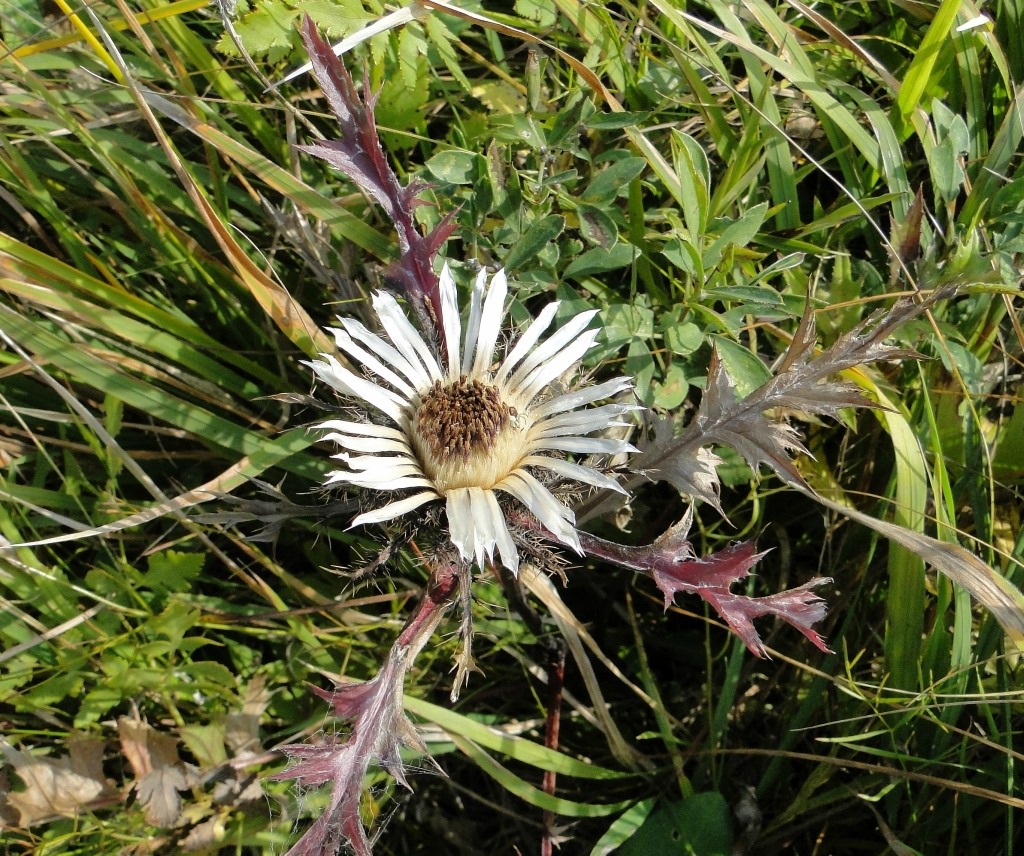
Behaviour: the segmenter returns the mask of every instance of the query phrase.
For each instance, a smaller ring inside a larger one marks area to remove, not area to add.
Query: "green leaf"
[[[493,727],[443,706],[407,695],[402,700],[407,711],[438,725],[451,735],[459,735],[482,747],[499,752],[523,764],[569,776],[593,780],[604,780],[628,778],[633,774],[613,770],[580,760],[508,732]]]
[[[173,396],[158,386],[118,372],[83,348],[75,347],[28,318],[0,304],[0,316],[9,334],[28,342],[36,354],[43,355],[56,366],[65,370],[78,381],[89,384],[157,418],[244,455],[258,456],[265,467],[286,462],[285,466],[298,471],[309,466],[309,460],[303,461],[296,453],[308,447],[312,441],[303,430],[283,435],[274,441],[269,441],[225,418]],[[261,470],[248,475],[258,475]]]
[[[648,341],[652,338],[654,329],[654,316],[652,310],[642,304],[613,304],[603,311],[600,316],[603,327],[605,340],[609,345],[618,348],[634,340]]]
[[[704,334],[696,324],[690,321],[681,323],[674,323],[664,329],[663,334],[665,346],[674,354],[686,356],[694,352],[703,344]]]
[[[399,66],[402,82],[406,88],[413,90],[418,88],[422,82],[426,69],[422,68],[419,60],[426,54],[426,44],[417,28],[408,26],[401,29],[398,41],[398,52]]]
[[[554,25],[557,20],[556,6],[547,0],[516,0],[514,8],[518,14],[537,23],[540,28],[548,28]]]
[[[215,767],[227,762],[227,754],[224,743],[225,729],[223,723],[212,723],[203,725],[195,724],[186,725],[178,730],[182,740],[199,763],[206,769]]]
[[[236,687],[238,681],[234,673],[222,664],[217,662],[205,660],[185,664],[180,667],[181,672],[194,680],[201,692],[215,692],[219,693],[224,690],[233,691]]]
[[[695,856],[729,856],[733,842],[731,812],[724,798],[720,793],[713,791],[695,794],[683,801],[661,801],[636,832],[617,852],[618,856],[675,856],[680,853]]]
[[[654,359],[645,341],[640,338],[635,338],[628,345],[624,368],[626,376],[633,379],[635,392],[639,399],[646,404],[653,403],[652,382],[656,368]]]
[[[761,203],[746,210],[737,221],[716,221],[712,227],[712,232],[718,234],[704,252],[702,261],[705,269],[710,269],[719,263],[726,248],[731,246],[745,247],[752,241],[762,226],[768,209],[768,203]]]
[[[277,2],[258,2],[252,11],[242,16],[234,25],[236,33],[242,43],[251,54],[262,56],[276,52],[277,58],[283,56],[284,52],[291,49],[296,32],[295,23],[299,15],[298,11]],[[218,45],[219,50],[230,55],[237,56],[238,52],[232,40],[225,36]]]
[[[706,153],[694,139],[686,134],[673,130],[672,137],[676,173],[679,178],[679,194],[682,205],[684,219],[691,243],[699,244],[704,235],[707,223],[710,204],[710,169]]]
[[[651,114],[635,112],[616,112],[614,113],[597,113],[585,121],[585,126],[593,130],[617,130],[643,124]]]
[[[956,151],[949,137],[932,148],[929,154],[929,159],[935,190],[941,201],[947,203],[953,201],[958,195],[964,179],[964,174]]]
[[[85,683],[82,673],[76,665],[69,665],[65,667],[67,671],[58,672],[26,693],[26,699],[36,710],[48,708],[66,703],[68,698],[79,696]]]
[[[558,215],[549,215],[532,223],[528,229],[510,249],[503,260],[503,265],[507,270],[512,271],[522,268],[539,253],[563,231],[565,224],[564,218]]]
[[[970,153],[970,134],[966,123],[962,116],[952,111],[943,103],[936,98],[932,103],[932,115],[938,140],[949,138],[954,151],[959,154],[966,155]]]
[[[970,141],[968,128],[962,117],[953,113],[937,99],[932,103],[932,111],[938,143],[926,151],[936,193],[943,202],[952,202],[959,194],[965,178],[962,159],[970,150]]]
[[[74,723],[76,728],[83,729],[103,718],[112,708],[121,703],[123,691],[110,685],[100,682],[84,696],[75,716]]]
[[[783,308],[786,300],[773,288],[739,285],[737,286],[703,289],[702,297],[720,300],[742,306],[750,305],[757,310]]]
[[[591,851],[590,856],[608,856],[613,853],[634,834],[641,827],[656,803],[656,798],[652,797],[636,803],[619,816],[597,842]]]
[[[482,158],[477,153],[461,150],[447,150],[431,157],[425,164],[426,169],[439,181],[451,184],[463,185],[475,182],[480,172]]]
[[[630,265],[634,260],[637,250],[631,244],[620,242],[610,249],[598,247],[584,253],[572,261],[565,269],[563,277],[567,279],[579,279],[596,274],[603,273]]]
[[[687,239],[673,238],[667,242],[661,251],[668,261],[698,282],[702,282],[704,278],[704,269],[701,256],[691,241]]]
[[[985,390],[985,368],[984,364],[975,353],[957,342],[947,339],[943,348],[938,348],[938,355],[947,370],[952,370],[948,359],[952,357],[969,391],[975,395],[981,395]]]
[[[155,590],[182,592],[188,591],[199,576],[205,563],[205,553],[189,553],[172,550],[164,550],[149,556],[147,572],[143,576],[142,581],[145,586]]]
[[[442,16],[435,14],[428,14],[423,22],[432,44],[442,61],[453,77],[467,92],[472,89],[472,85],[463,72],[459,58],[452,44],[455,37],[446,24]]]
[[[179,601],[172,601],[162,613],[148,621],[144,626],[144,632],[150,638],[163,637],[177,644],[181,642],[183,638],[200,620],[199,610]]]
[[[679,365],[674,364],[669,367],[663,380],[655,384],[654,406],[666,410],[671,410],[679,406],[685,399],[689,390],[689,385],[686,373]]]
[[[606,203],[611,201],[620,193],[624,193],[629,183],[643,173],[647,166],[646,159],[638,157],[628,157],[614,162],[600,173],[588,186],[583,193],[581,198],[585,201],[592,203]]]
[[[626,801],[610,804],[577,802],[550,795],[516,775],[501,765],[471,741],[460,735],[453,735],[453,741],[458,748],[474,761],[481,770],[496,781],[511,794],[531,805],[567,817],[600,817],[620,812],[632,802]]]
[[[716,349],[724,367],[735,384],[737,393],[741,397],[748,395],[772,377],[771,373],[761,360],[747,348],[728,338],[714,333],[712,337]]]
[[[580,203],[577,208],[577,212],[580,222],[580,232],[587,241],[607,249],[613,246],[618,241],[618,229],[614,221],[605,208],[584,203]]]
[[[904,119],[920,106],[921,99],[928,85],[941,48],[948,43],[951,28],[961,5],[961,0],[942,0],[929,26],[908,67],[896,99],[897,106]]]
[[[326,36],[332,39],[341,39],[363,28],[377,19],[376,15],[368,14],[360,0],[290,0],[301,13],[308,14]]]
[[[526,100],[522,93],[509,83],[503,80],[477,82],[471,89],[471,94],[496,114],[524,119],[522,113],[526,107]],[[532,134],[527,137],[532,140],[536,137]]]

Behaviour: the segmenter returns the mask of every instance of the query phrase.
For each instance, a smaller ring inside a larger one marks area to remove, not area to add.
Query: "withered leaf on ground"
[[[68,755],[59,757],[36,755],[16,748],[5,741],[0,741],[0,749],[24,786],[23,790],[0,794],[0,800],[6,803],[7,814],[15,812],[17,826],[27,827],[40,821],[59,816],[71,816],[115,795],[114,787],[104,776],[102,768],[104,741],[96,738],[81,737],[68,740]]]
[[[178,740],[177,736],[157,731],[144,720],[122,717],[118,721],[118,729],[122,750],[137,778],[132,787],[136,798],[146,811],[146,821],[151,825],[164,828],[174,826],[178,821],[181,810],[181,798],[178,793],[192,787],[194,779],[181,760],[177,748]]]

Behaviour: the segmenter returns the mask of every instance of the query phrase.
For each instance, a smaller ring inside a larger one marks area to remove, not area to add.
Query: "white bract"
[[[582,554],[573,514],[532,471],[542,469],[555,475],[547,483],[579,483],[623,492],[617,481],[597,469],[567,460],[564,453],[613,455],[637,451],[623,439],[586,436],[600,429],[625,426],[617,417],[638,408],[628,403],[587,406],[632,388],[626,377],[564,391],[561,382],[594,345],[598,330],[587,328],[597,311],[582,312],[541,343],[541,338],[553,320],[558,304],[549,304],[495,365],[495,350],[503,326],[507,281],[501,270],[487,284],[484,270],[475,279],[465,332],[458,311],[456,285],[446,264],[440,277],[445,354],[440,360],[391,295],[375,293],[372,303],[385,335],[377,335],[353,318],[338,318],[342,327],[331,330],[339,349],[374,379],[350,371],[329,353],[309,364],[318,377],[346,397],[360,400],[388,422],[332,419],[319,426],[343,450],[334,457],[346,467],[333,472],[326,482],[399,494],[393,501],[354,517],[350,526],[393,520],[435,500],[445,499],[450,539],[464,560],[481,564],[497,550],[502,564],[514,573],[518,571],[519,555],[497,496],[499,492],[519,500],[558,541]]]

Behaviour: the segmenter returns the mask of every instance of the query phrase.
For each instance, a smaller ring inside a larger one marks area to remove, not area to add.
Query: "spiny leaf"
[[[279,748],[294,764],[271,778],[294,779],[304,787],[331,786],[330,805],[288,853],[288,856],[304,856],[337,852],[345,842],[360,856],[369,856],[371,848],[360,818],[359,807],[365,775],[372,764],[379,764],[408,788],[399,752],[403,745],[423,749],[422,744],[402,708],[402,678],[405,668],[400,658],[392,656],[385,667],[373,680],[363,684],[341,685],[332,692],[314,691],[332,704],[335,714],[353,721],[352,732],[344,743],[333,738],[320,745],[290,744]]]
[[[419,234],[412,209],[422,202],[416,198],[426,187],[423,183],[413,182],[403,188],[385,156],[377,133],[374,114],[376,97],[368,94],[369,82],[364,79],[364,99],[360,99],[354,83],[344,64],[320,36],[311,20],[306,16],[300,29],[311,60],[314,74],[339,124],[342,135],[340,139],[298,147],[303,151],[323,159],[343,172],[381,207],[395,226],[402,257],[385,271],[386,277],[406,292],[416,310],[422,326],[439,337],[443,348],[443,331],[431,320],[441,317],[439,282],[432,265],[435,254],[454,229],[452,211],[426,237]]]
[[[358,856],[370,856],[371,847],[360,818],[359,808],[364,779],[371,765],[378,764],[404,786],[408,787],[400,752],[403,747],[411,748],[430,758],[426,749],[403,709],[403,685],[406,672],[439,623],[458,584],[458,575],[450,568],[442,572],[436,572],[421,604],[392,647],[385,665],[372,680],[362,684],[340,684],[332,691],[314,690],[318,695],[330,703],[334,714],[352,722],[352,731],[344,742],[332,738],[321,745],[289,744],[279,748],[294,764],[271,778],[294,779],[306,787],[331,786],[330,805],[285,856],[320,856],[337,853],[346,842]]]
[[[853,384],[831,380],[836,373],[867,362],[918,356],[915,352],[883,343],[895,329],[953,291],[946,288],[921,303],[901,299],[887,312],[874,314],[852,330],[840,336],[832,346],[817,356],[811,356],[815,339],[813,319],[809,312],[804,318],[775,375],[744,398],[713,351],[705,393],[696,414],[678,438],[664,425],[658,426],[651,437],[641,445],[641,455],[633,459],[632,468],[651,480],[664,479],[688,496],[703,500],[719,510],[717,464],[706,448],[716,444],[734,448],[755,471],[764,462],[785,481],[804,490],[809,488],[792,461],[793,453],[807,453],[796,430],[777,414],[788,411],[835,417],[843,407],[876,407]]]
[[[821,651],[829,651],[823,639],[812,627],[826,616],[826,603],[811,590],[832,581],[828,578],[815,578],[797,588],[762,597],[751,597],[731,592],[731,586],[750,575],[750,570],[767,552],[757,552],[752,542],[740,542],[708,556],[697,558],[688,539],[692,518],[692,506],[682,520],[650,545],[639,547],[618,545],[581,532],[581,544],[586,552],[650,576],[664,595],[666,609],[672,604],[677,593],[684,592],[698,595],[716,610],[752,653],[760,657],[766,656],[766,648],[752,621],[764,615],[775,615],[799,630]]]

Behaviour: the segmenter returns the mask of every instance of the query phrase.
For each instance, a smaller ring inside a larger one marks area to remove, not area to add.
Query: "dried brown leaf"
[[[179,737],[153,729],[145,720],[121,716],[118,721],[118,731],[122,750],[137,779],[132,786],[136,799],[145,808],[147,824],[159,827],[170,827],[177,824],[181,812],[181,798],[178,793],[191,787],[193,778],[186,769],[179,756],[177,746]]]
[[[178,792],[186,790],[191,786],[183,767],[162,766],[145,774],[135,783],[134,788],[138,800],[145,808],[146,822],[153,826],[165,828],[175,826],[180,818],[182,800]]]
[[[104,741],[92,738],[71,738],[68,743],[68,755],[56,758],[35,755],[15,748],[5,741],[0,743],[3,754],[24,786],[24,790],[7,793],[7,806],[17,813],[17,826],[27,827],[40,821],[59,816],[73,816],[98,801],[113,796],[115,792],[110,782],[105,778],[102,768]]]

